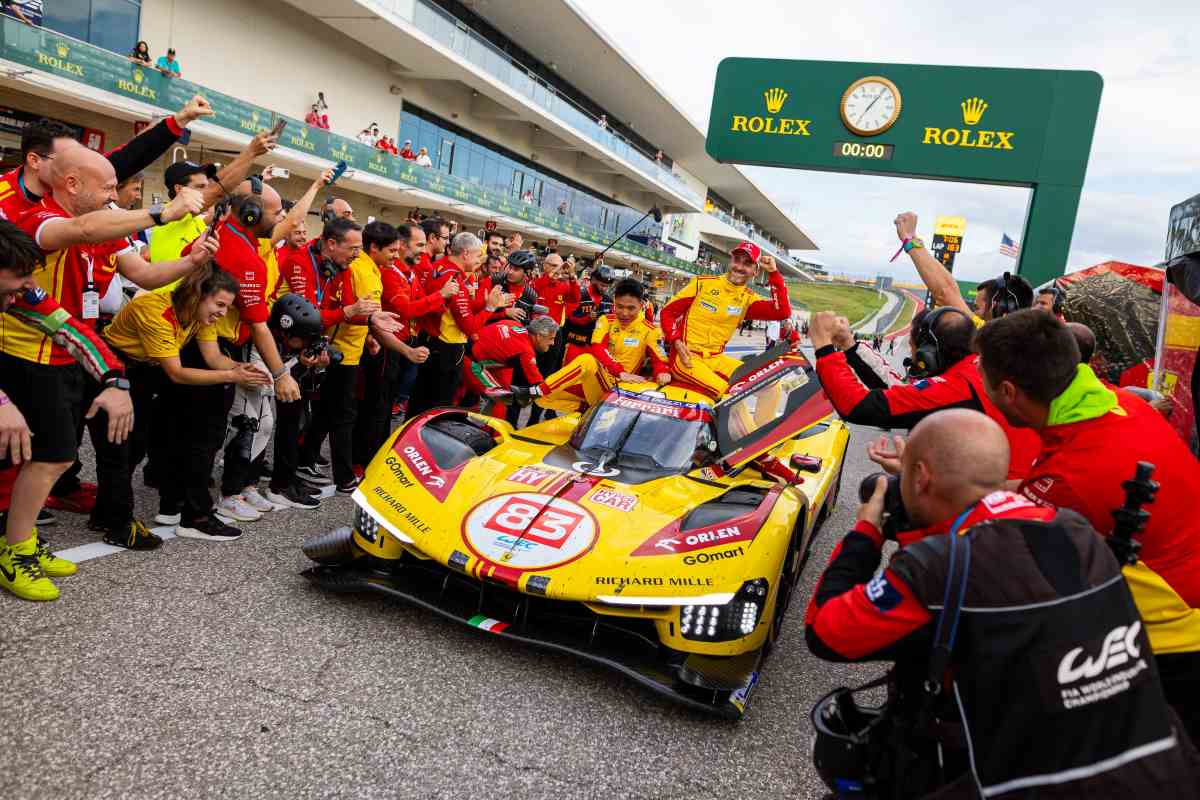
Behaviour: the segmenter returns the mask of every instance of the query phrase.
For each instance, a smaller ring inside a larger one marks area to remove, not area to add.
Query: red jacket
[[[439,291],[425,296],[422,285],[413,272],[402,262],[398,261],[381,270],[382,289],[381,306],[383,310],[398,314],[406,322],[406,328],[400,338],[408,337],[414,334],[417,326],[417,320],[424,315],[436,312],[440,313],[445,306],[445,299]]]
[[[344,305],[335,305],[326,302],[327,296],[333,293],[353,297],[352,285],[349,292],[336,292],[341,281],[352,282],[349,269],[343,270],[333,275],[326,274],[323,270],[319,239],[313,239],[302,249],[290,249],[285,253],[281,250],[277,256],[281,275],[285,278],[291,291],[302,296],[321,312],[323,328],[330,328],[345,321]]]
[[[449,312],[458,328],[469,339],[493,318],[494,313],[484,310],[474,311],[471,306],[479,285],[478,275],[467,276],[458,265],[446,256],[431,264],[427,276],[421,281],[426,295],[439,293],[440,289],[453,278],[459,283],[459,292],[444,302],[444,310]],[[442,338],[442,318],[445,311],[431,311],[420,318],[421,329],[434,338]]]
[[[470,347],[471,359],[476,362],[485,361],[495,362],[511,370],[519,363],[526,378],[531,385],[539,385],[543,379],[537,366],[535,349],[527,329],[521,323],[514,320],[506,319],[484,327],[472,340]],[[510,382],[496,376],[503,383]]]
[[[578,281],[559,278],[555,279],[548,275],[542,275],[531,283],[538,295],[538,304],[546,306],[550,317],[561,326],[565,320],[568,307],[580,301],[580,293]]]
[[[848,422],[886,428],[910,428],[930,413],[947,408],[967,408],[982,412],[998,423],[1004,431],[1011,447],[1008,479],[1024,479],[1041,448],[1041,441],[1033,429],[1012,427],[984,392],[977,356],[969,356],[956,363],[940,375],[906,384],[867,390],[847,363],[845,354],[828,345],[817,351],[817,371],[823,388],[840,415]]]
[[[1154,501],[1143,508],[1151,514],[1144,531],[1137,538],[1142,544],[1140,556],[1145,565],[1162,577],[1192,608],[1200,608],[1200,513],[1196,505],[1200,492],[1200,463],[1192,456],[1182,438],[1158,412],[1139,398],[1125,391],[1115,391],[1120,408],[1097,418],[1040,429],[1043,448],[1020,491],[1040,504],[1069,508],[1084,516],[1102,535],[1110,535],[1114,526],[1112,511],[1123,504],[1125,495],[1121,483],[1134,477],[1137,461],[1147,461],[1157,466],[1153,477],[1161,484]]]

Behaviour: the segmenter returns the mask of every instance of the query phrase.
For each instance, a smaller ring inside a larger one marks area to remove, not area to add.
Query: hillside
[[[835,284],[808,282],[789,284],[789,295],[793,303],[802,305],[810,312],[832,310],[845,317],[853,324],[861,321],[873,314],[884,305],[885,299],[883,295],[873,289],[847,284]]]

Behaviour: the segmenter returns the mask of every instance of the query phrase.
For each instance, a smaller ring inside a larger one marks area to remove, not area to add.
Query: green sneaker
[[[59,589],[46,575],[38,559],[36,540],[32,537],[12,546],[0,547],[0,586],[22,599],[34,601],[50,601],[57,600],[59,596]]]
[[[48,543],[35,528],[34,535],[37,542],[36,552],[39,563],[47,577],[54,578],[60,578],[74,575],[77,571],[77,565],[73,562],[59,557],[50,551]]]

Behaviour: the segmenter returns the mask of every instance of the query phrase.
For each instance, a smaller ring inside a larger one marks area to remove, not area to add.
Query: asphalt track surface
[[[765,667],[743,722],[730,724],[685,710],[618,675],[569,657],[528,649],[396,602],[369,596],[334,596],[312,587],[299,574],[308,564],[298,547],[306,535],[348,523],[352,505],[348,497],[329,498],[316,511],[278,511],[245,526],[245,536],[229,544],[173,539],[153,553],[120,552],[84,562],[76,576],[58,582],[64,594],[56,603],[33,605],[0,592],[0,664],[8,683],[0,710],[0,797],[13,798],[175,798],[179,797],[396,798],[821,798],[827,794],[811,768],[809,711],[818,698],[838,685],[856,685],[880,674],[881,666],[832,665],[812,658],[803,642],[802,611],[835,543],[854,521],[857,483],[872,470],[863,449],[876,430],[854,429],[837,510],[817,539],[780,646]],[[59,512],[59,524],[44,531],[56,550],[95,542],[82,517]],[[138,485],[140,514],[152,519],[157,497]]]

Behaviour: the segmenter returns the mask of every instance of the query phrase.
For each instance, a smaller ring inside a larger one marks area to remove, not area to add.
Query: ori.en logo
[[[988,108],[988,102],[978,97],[971,97],[962,101],[960,105],[964,125],[970,127],[956,128],[942,128],[929,126],[924,128],[922,144],[932,144],[945,146],[1007,150],[1014,150],[1012,140],[1015,135],[1014,131],[984,130],[974,129]]]
[[[730,131],[760,134],[789,135],[809,136],[810,119],[783,118],[774,116],[780,112],[789,97],[789,92],[779,87],[772,87],[762,92],[768,116],[755,116],[733,115],[730,127]]]

